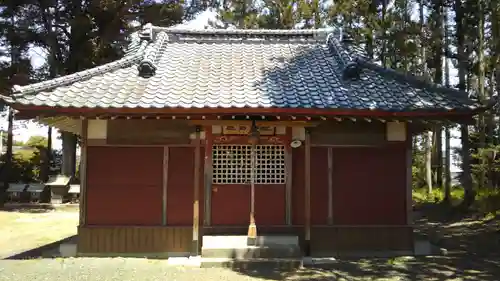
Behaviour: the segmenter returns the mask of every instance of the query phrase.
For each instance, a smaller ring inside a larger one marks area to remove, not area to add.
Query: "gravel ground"
[[[262,278],[246,276],[229,269],[207,269],[190,267],[168,266],[166,261],[158,260],[137,259],[129,258],[125,259],[119,258],[77,258],[73,259],[41,259],[10,261],[4,260],[0,262],[0,281],[22,281],[26,280],[33,281],[72,281],[76,280],[109,281],[113,280],[120,281],[130,280],[153,281],[163,280],[167,281],[183,280],[187,281],[204,280],[236,281],[251,280],[263,280]]]
[[[168,265],[165,260],[154,260],[126,258],[87,258],[15,260],[0,260],[0,281],[74,281],[79,280],[106,281],[147,281],[151,280],[178,281],[214,280],[221,281],[268,280],[308,281],[373,280],[398,281],[405,280],[458,280],[481,281],[500,281],[500,257],[449,256],[448,257],[434,257],[414,259],[379,259],[347,260],[336,262],[335,264],[321,267],[300,269],[292,272],[279,272],[268,269],[247,271],[217,268],[203,268],[172,266]]]

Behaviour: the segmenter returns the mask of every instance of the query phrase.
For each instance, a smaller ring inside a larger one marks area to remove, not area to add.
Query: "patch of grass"
[[[78,219],[78,208],[65,211],[52,211],[41,213],[20,212],[10,211],[0,211],[0,237],[2,237],[0,244],[0,257],[5,257],[61,240],[67,237],[75,235],[77,231]]]
[[[419,188],[412,190],[413,201],[418,204],[429,203],[437,203],[443,201],[445,196],[444,190],[441,188],[433,188],[432,193],[428,193],[427,188]],[[463,200],[464,192],[462,188],[452,188],[451,193],[450,191],[452,205],[456,205]]]
[[[476,196],[475,201],[470,210],[471,210],[478,219],[482,218],[483,221],[489,221],[500,217],[500,189],[483,188],[476,190]],[[429,194],[426,188],[420,188],[412,190],[413,201],[416,205],[433,204],[439,203],[443,201],[445,196],[443,188],[434,188],[431,194]],[[462,201],[464,197],[464,190],[459,185],[451,189],[451,206],[454,207],[459,205]]]
[[[492,219],[500,215],[500,190],[492,189],[483,189],[477,191],[476,197],[476,201],[474,206],[478,211],[491,219]]]

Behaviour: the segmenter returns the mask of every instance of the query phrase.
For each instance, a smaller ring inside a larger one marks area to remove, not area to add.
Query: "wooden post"
[[[285,159],[286,179],[286,183],[285,190],[286,188],[285,197],[286,207],[285,211],[286,217],[286,225],[292,225],[292,172],[293,166],[292,149],[290,145],[290,141],[292,140],[292,130],[291,126],[286,128],[287,140],[285,154]]]
[[[333,224],[333,149],[332,147],[328,147],[328,224],[331,225]]]
[[[304,247],[305,256],[310,256],[310,243],[311,221],[310,198],[310,160],[311,155],[310,151],[311,147],[310,140],[310,134],[309,129],[306,128],[305,137],[305,197],[304,195],[305,203],[305,242]]]
[[[163,172],[162,193],[162,225],[165,226],[167,225],[167,196],[168,177],[169,151],[169,147],[165,145],[163,153]]]
[[[204,226],[211,226],[211,206],[212,184],[212,144],[213,140],[212,135],[212,126],[205,126],[205,146],[204,169],[204,201],[205,199],[204,206],[204,223],[203,221]]]
[[[200,167],[201,169],[200,160],[200,134],[201,128],[197,125],[196,130],[195,146],[194,175],[194,189],[193,212],[193,237],[192,254],[196,257],[199,253],[199,227],[200,223],[199,218],[199,202],[200,180]]]
[[[87,201],[87,148],[88,140],[87,136],[88,130],[88,119],[84,119],[82,122],[81,142],[80,169],[79,173],[80,181],[80,194],[79,203],[80,207],[79,214],[79,225],[82,226],[86,225]]]
[[[255,167],[256,147],[255,143],[252,143],[251,152],[251,185],[250,208],[250,221],[247,234],[248,238],[248,244],[250,245],[254,245],[256,241],[257,235],[257,230],[255,222]]]
[[[406,146],[406,154],[405,152],[406,158],[406,199],[407,221],[407,225],[413,225],[412,213],[413,215],[412,184],[412,162],[413,158],[412,147],[413,143],[412,142],[412,136],[411,132],[408,128],[408,123],[406,126],[407,134],[406,143],[405,148]]]

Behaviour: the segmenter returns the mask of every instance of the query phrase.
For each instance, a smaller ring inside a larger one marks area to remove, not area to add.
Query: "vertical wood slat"
[[[285,195],[285,204],[286,208],[285,212],[286,216],[286,225],[292,225],[292,177],[293,162],[292,159],[292,149],[290,145],[290,141],[292,140],[292,130],[291,126],[286,128],[287,141],[285,153],[285,161],[286,183],[285,190],[286,188]]]
[[[87,254],[98,254],[109,255],[126,253],[127,254],[168,253],[187,253],[191,251],[192,237],[192,227],[148,227],[126,226],[104,226],[102,227],[79,227],[78,253]]]
[[[330,226],[331,225],[333,224],[333,149],[332,147],[328,147],[328,217],[327,222]]]
[[[82,122],[82,137],[80,165],[80,198],[79,223],[81,226],[86,225],[87,207],[87,156],[88,136],[87,138],[88,132],[88,119],[83,119]]]
[[[163,172],[162,193],[162,225],[167,225],[167,203],[168,189],[167,191],[168,185],[168,176],[169,154],[169,147],[165,145],[163,153]]]
[[[381,251],[413,251],[413,229],[409,226],[382,226],[373,225],[371,226],[343,226],[313,227],[311,233],[311,251],[315,254],[323,254],[327,253],[334,254]]]
[[[204,169],[204,215],[203,226],[211,226],[211,206],[212,184],[212,149],[213,149],[212,145],[213,141],[212,128],[211,126],[207,126],[204,128],[205,132],[205,146]]]
[[[199,213],[200,215],[199,206],[200,174],[200,144],[200,128],[198,125],[196,129],[194,164],[194,190],[193,195],[194,193],[193,204],[193,234],[192,232],[193,247],[192,252],[195,256],[198,255],[199,243]]]
[[[310,169],[311,163],[310,165],[311,152],[310,133],[309,129],[306,129],[305,140],[305,197],[304,195],[305,203],[304,207],[305,211],[305,252],[306,256],[310,256],[310,247],[311,225],[311,217],[310,196],[311,192],[310,191]]]

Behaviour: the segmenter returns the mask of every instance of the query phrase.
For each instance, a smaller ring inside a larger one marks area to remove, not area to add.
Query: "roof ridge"
[[[364,59],[357,56],[353,56],[347,48],[331,33],[327,37],[326,41],[329,48],[337,57],[340,64],[342,65],[344,78],[352,78],[359,77],[362,68],[370,69],[384,76],[392,78],[398,81],[412,85],[418,88],[421,88],[447,95],[456,100],[468,98],[467,93],[462,91],[441,85],[437,83],[421,80],[418,76],[401,72],[397,70],[377,65],[370,59]]]
[[[211,35],[238,36],[236,35],[245,36],[309,36],[320,39],[325,39],[328,34],[333,32],[334,28],[301,29],[223,29],[219,28],[215,29],[200,29],[176,27],[166,27],[156,26],[149,23],[144,25],[141,33],[144,36],[150,36],[154,37],[156,33],[164,32],[173,34],[192,35]]]
[[[357,60],[357,62],[361,67],[369,69],[374,71],[384,76],[389,77],[401,82],[409,84],[418,88],[425,89],[427,90],[444,94],[457,101],[464,99],[468,99],[468,93],[463,91],[448,87],[444,86],[440,84],[423,80],[419,78],[420,77],[412,74],[404,73],[397,70],[380,66],[373,62],[365,60]],[[471,107],[475,108],[474,106]]]
[[[27,94],[47,90],[56,87],[72,84],[81,80],[90,78],[94,76],[103,74],[121,68],[142,58],[145,50],[148,45],[149,41],[142,40],[137,51],[129,55],[127,55],[117,60],[81,71],[51,79],[36,83],[24,86],[16,85],[13,86],[13,98]]]

